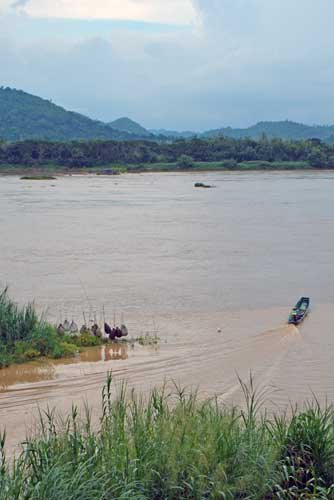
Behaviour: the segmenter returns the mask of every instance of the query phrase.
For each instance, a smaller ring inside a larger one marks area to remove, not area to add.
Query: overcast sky
[[[127,115],[149,128],[163,128],[201,130],[223,126],[246,126],[261,120],[289,119],[309,123],[334,123],[334,37],[332,25],[334,14],[334,0],[0,0],[0,84],[22,89],[49,99],[67,108],[107,121]]]

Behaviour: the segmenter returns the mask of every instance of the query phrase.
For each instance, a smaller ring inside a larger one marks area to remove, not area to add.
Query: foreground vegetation
[[[21,363],[42,357],[59,358],[73,356],[77,353],[79,348],[83,346],[97,345],[102,342],[98,338],[86,335],[82,335],[77,338],[70,337],[65,335],[61,336],[57,334],[55,327],[51,325],[41,318],[39,318],[32,303],[24,307],[20,307],[13,302],[8,295],[7,288],[0,293],[0,368],[6,367],[13,363]]]
[[[332,407],[321,409],[317,402],[308,405],[300,412],[294,411],[291,417],[277,416],[271,419],[259,414],[262,393],[258,394],[251,379],[248,386],[241,382],[246,398],[246,410],[219,405],[217,400],[198,401],[196,393],[187,394],[176,385],[170,393],[166,387],[161,391],[153,390],[148,398],[144,399],[133,392],[127,393],[125,386],[119,387],[116,398],[112,398],[111,375],[109,375],[102,399],[102,416],[98,430],[92,428],[90,411],[86,408],[85,417],[80,419],[77,408],[73,407],[70,415],[65,419],[58,419],[54,411],[49,410],[40,414],[40,433],[25,442],[20,456],[10,466],[5,459],[5,432],[0,441],[0,499],[64,500],[131,499],[294,499],[334,499],[334,411]]]

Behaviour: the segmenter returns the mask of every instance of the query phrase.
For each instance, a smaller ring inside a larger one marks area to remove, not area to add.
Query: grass
[[[78,349],[68,337],[61,338],[57,333],[54,327],[38,317],[33,302],[23,307],[19,307],[8,295],[8,290],[6,287],[0,294],[0,368],[6,367],[13,363],[22,363],[42,356],[46,356],[54,358],[73,356]]]
[[[38,358],[45,357],[57,359],[64,357],[74,357],[83,348],[100,346],[109,341],[93,335],[88,331],[74,336],[66,334],[59,334],[54,326],[43,319],[39,318],[37,314],[33,303],[30,303],[26,306],[20,307],[9,297],[7,287],[0,294],[0,369],[15,363],[24,363]],[[147,333],[137,338],[127,338],[117,339],[117,342],[124,342],[132,344],[137,343],[143,346],[148,346],[157,345],[160,340],[156,334],[151,334]]]
[[[90,412],[87,406],[83,417],[79,415],[77,407],[73,407],[67,418],[58,418],[54,410],[40,411],[40,433],[26,440],[21,454],[11,465],[7,464],[5,453],[5,432],[0,439],[0,499],[56,500],[159,499],[330,499],[334,498],[334,411],[332,407],[322,409],[316,401],[308,404],[300,412],[294,411],[290,418],[284,415],[268,419],[261,411],[262,392],[255,387],[252,378],[248,384],[241,382],[246,400],[245,410],[218,404],[216,399],[200,401],[195,391],[189,393],[174,384],[170,391],[166,385],[161,391],[153,390],[146,399],[122,385],[118,387],[116,397],[113,396],[112,378],[110,373],[102,393],[102,415],[98,429],[93,429]]]
[[[24,179],[33,180],[51,180],[56,173],[61,175],[70,174],[81,174],[88,173],[100,175],[105,170],[111,169],[116,171],[121,174],[126,173],[182,171],[176,162],[164,163],[126,164],[111,164],[113,163],[97,166],[93,165],[84,167],[69,168],[52,164],[48,164],[36,166],[24,165],[0,165],[0,174],[22,175]],[[279,162],[257,161],[248,161],[237,163],[233,160],[224,160],[220,161],[200,162],[194,162],[193,167],[183,170],[184,172],[203,171],[218,171],[267,170],[303,170],[312,168],[307,161],[283,161]]]

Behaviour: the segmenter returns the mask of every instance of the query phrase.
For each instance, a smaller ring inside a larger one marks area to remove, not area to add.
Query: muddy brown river
[[[11,295],[21,303],[34,299],[39,310],[55,323],[68,317],[81,324],[84,318],[102,321],[104,313],[109,322],[125,320],[132,335],[157,334],[161,340],[158,347],[113,345],[84,351],[76,358],[64,361],[30,363],[0,371],[0,428],[7,427],[8,449],[13,450],[33,426],[38,407],[55,406],[61,412],[68,411],[73,402],[81,406],[86,399],[98,417],[100,406],[100,392],[108,370],[113,369],[116,384],[125,378],[130,386],[143,391],[172,379],[188,387],[199,386],[201,395],[218,395],[220,400],[239,403],[242,397],[236,374],[246,379],[251,369],[258,383],[267,388],[266,407],[284,410],[291,402],[303,403],[314,392],[320,400],[334,402],[334,334],[332,324],[334,293],[333,255],[334,251],[334,173],[325,171],[316,172],[145,174],[114,177],[76,176],[59,178],[55,181],[24,181],[14,177],[0,177],[0,285],[9,284]],[[286,324],[289,309],[301,295],[311,295],[312,311],[299,329]],[[201,190],[193,187],[195,181],[216,185],[214,189]]]

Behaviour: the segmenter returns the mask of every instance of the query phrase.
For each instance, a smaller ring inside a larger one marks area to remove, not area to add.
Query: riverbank
[[[60,334],[54,326],[38,316],[33,303],[20,307],[9,297],[7,287],[0,294],[0,369],[14,364],[23,363],[44,358],[57,359],[75,356],[81,348],[86,347],[102,345],[102,338],[97,336],[92,335],[88,328],[83,332],[77,333],[77,335],[71,335],[63,330]]]
[[[183,168],[179,166],[177,162],[171,163],[157,163],[121,165],[119,164],[108,164],[101,166],[94,166],[70,168],[64,167],[57,165],[33,166],[29,165],[0,165],[0,175],[18,175],[35,179],[38,180],[43,180],[43,175],[47,180],[51,180],[54,175],[94,174],[103,175],[119,175],[125,173],[138,173],[153,172],[157,173],[170,172],[215,172],[252,171],[277,171],[310,170],[319,170],[319,168],[312,167],[308,162],[304,161],[269,162],[265,161],[233,162],[225,161],[227,162],[194,162],[192,166],[188,168]]]
[[[57,328],[44,319],[38,317],[34,304],[30,303],[26,306],[20,307],[9,297],[7,287],[0,294],[0,370],[16,364],[21,364],[36,361],[58,360],[77,357],[84,348],[97,347],[109,343],[110,338],[115,343],[108,346],[117,351],[124,344],[134,345],[136,343],[142,346],[156,346],[160,340],[158,336],[149,334],[128,338],[122,337],[122,330],[118,328],[117,338],[112,330],[110,336],[102,335],[101,328],[95,322],[91,329],[85,325],[79,330],[75,324],[75,332],[71,331],[72,324],[66,330],[62,324]]]
[[[153,389],[146,398],[135,392],[129,393],[123,383],[119,386],[115,395],[110,373],[102,393],[102,416],[99,425],[93,426],[89,405],[82,416],[76,407],[62,420],[57,419],[56,409],[40,413],[38,430],[28,437],[13,467],[7,463],[5,451],[5,432],[0,439],[0,486],[2,498],[21,498],[40,500],[84,498],[88,500],[108,498],[173,499],[183,498],[270,499],[297,498],[334,499],[334,477],[333,468],[334,446],[334,407],[321,408],[316,402],[310,403],[289,417],[278,413],[269,419],[261,409],[266,391],[251,378],[247,383],[238,379],[244,395],[244,408],[222,405],[215,399],[200,400],[195,392],[190,392],[174,383],[159,390]]]

